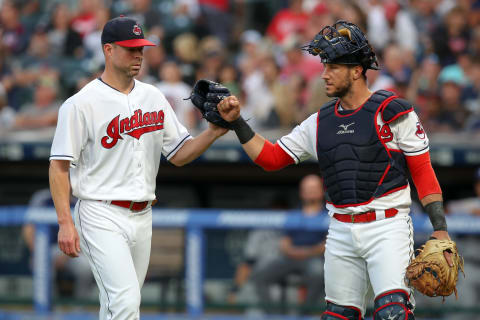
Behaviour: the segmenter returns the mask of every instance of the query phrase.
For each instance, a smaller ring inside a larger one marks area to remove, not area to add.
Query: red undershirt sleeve
[[[294,163],[294,159],[291,158],[277,143],[273,144],[266,139],[264,145],[260,153],[254,162],[265,170],[268,171],[273,171],[281,169],[289,165]]]
[[[420,200],[427,196],[431,194],[443,194],[439,184],[434,171],[432,167],[429,152],[427,152],[420,155],[412,156],[406,156],[406,162],[417,190],[418,196]]]

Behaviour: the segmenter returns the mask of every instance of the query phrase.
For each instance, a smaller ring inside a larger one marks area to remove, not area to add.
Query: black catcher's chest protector
[[[405,158],[401,152],[388,151],[380,139],[379,130],[375,121],[379,112],[384,122],[388,123],[413,110],[412,106],[407,102],[394,96],[391,92],[380,90],[373,94],[365,104],[354,112],[347,115],[342,115],[337,112],[338,99],[331,101],[320,110],[317,131],[317,152],[320,169],[327,193],[327,200],[338,207],[364,204],[397,188],[405,187],[407,182]]]

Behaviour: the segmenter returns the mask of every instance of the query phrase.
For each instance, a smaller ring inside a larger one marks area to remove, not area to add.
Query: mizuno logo
[[[108,125],[106,131],[106,135],[101,140],[102,147],[109,149],[113,147],[117,144],[118,140],[123,139],[121,134],[126,134],[138,140],[143,134],[163,129],[164,125],[164,114],[163,110],[156,112],[148,112],[142,115],[142,110],[140,108],[134,112],[134,115],[129,118],[128,117],[120,120],[120,115],[116,116]]]
[[[352,129],[348,130],[348,128],[352,125],[356,123],[354,122],[353,122],[349,124],[342,124],[338,126],[342,129],[338,131],[337,134],[343,134],[354,133],[354,130]]]

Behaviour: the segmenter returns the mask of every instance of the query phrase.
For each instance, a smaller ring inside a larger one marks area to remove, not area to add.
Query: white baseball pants
[[[152,229],[152,221],[151,206],[139,212],[132,212],[127,209],[97,201],[89,200],[79,200],[75,207],[75,224],[80,237],[81,249],[88,259],[99,289],[100,307],[99,320],[125,320],[140,319],[139,311],[141,296],[140,291],[143,285],[149,263],[150,256]]]
[[[341,222],[332,217],[330,223],[326,242],[325,261],[325,286],[326,300],[339,305],[358,307],[364,316],[367,304],[371,298],[372,289],[375,297],[384,292],[396,289],[402,289],[411,294],[410,290],[405,281],[405,271],[414,253],[413,244],[413,229],[410,215],[398,215],[391,218],[365,223],[349,223]],[[414,304],[413,296],[410,303]]]

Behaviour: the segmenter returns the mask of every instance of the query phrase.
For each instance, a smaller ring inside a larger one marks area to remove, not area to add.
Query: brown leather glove
[[[431,239],[424,244],[420,248],[416,250],[417,255],[407,268],[406,272],[406,276],[412,286],[420,292],[430,297],[439,296],[448,296],[455,292],[455,295],[458,299],[456,285],[459,271],[460,269],[465,276],[463,266],[464,262],[462,257],[459,254],[455,242],[450,240],[445,240]],[[450,267],[444,256],[444,251],[450,252],[454,266]]]

